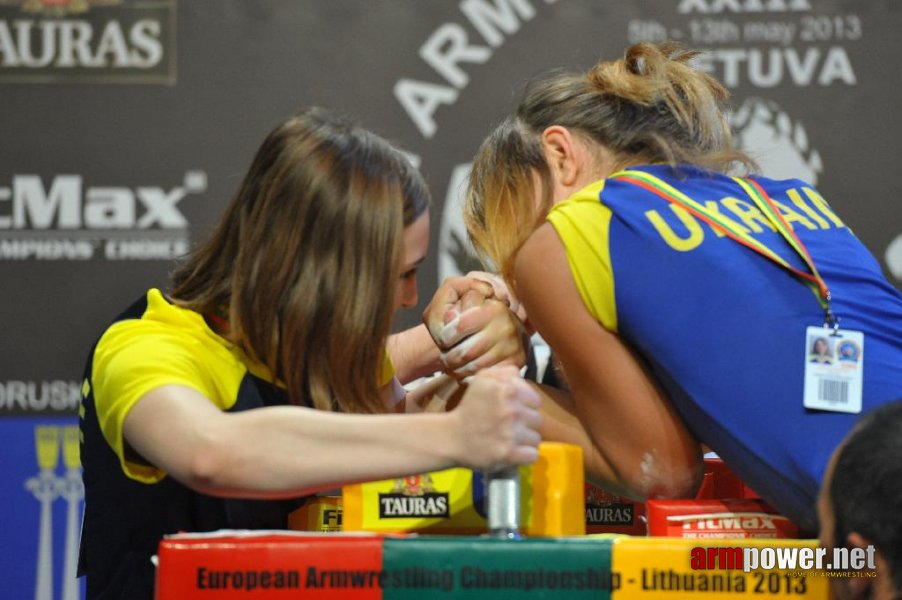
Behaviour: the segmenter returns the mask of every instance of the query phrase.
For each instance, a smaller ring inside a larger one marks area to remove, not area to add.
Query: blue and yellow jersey
[[[639,351],[693,433],[720,454],[758,492],[803,527],[815,532],[815,499],[829,455],[859,416],[803,408],[803,377],[807,354],[805,330],[824,323],[824,313],[812,291],[774,262],[736,242],[691,213],[630,182],[613,177],[589,186],[553,208],[548,218],[564,244],[572,273],[587,309],[603,327],[619,335]],[[902,295],[884,279],[878,263],[812,186],[802,181],[754,178],[768,193],[808,251],[831,291],[833,308],[844,328],[865,332],[864,410],[902,396]],[[806,265],[732,178],[691,167],[643,166],[636,169],[653,174],[767,246],[799,270],[807,271]]]

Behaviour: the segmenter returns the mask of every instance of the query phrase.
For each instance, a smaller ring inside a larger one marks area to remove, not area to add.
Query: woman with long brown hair
[[[85,374],[81,421],[86,504],[79,570],[88,576],[88,595],[93,598],[151,598],[153,586],[152,556],[161,537],[167,533],[235,528],[283,528],[301,496],[349,482],[394,477],[460,465],[481,468],[531,462],[537,457],[538,397],[520,380],[516,366],[495,366],[468,380],[457,408],[447,413],[379,414],[417,412],[424,398],[405,397],[385,349],[395,311],[417,304],[416,273],[429,245],[428,193],[420,176],[402,155],[382,138],[318,109],[308,109],[285,121],[267,136],[216,230],[175,271],[169,292],[152,289],[109,325],[93,349]],[[468,283],[460,281],[441,292],[437,308],[469,296]]]

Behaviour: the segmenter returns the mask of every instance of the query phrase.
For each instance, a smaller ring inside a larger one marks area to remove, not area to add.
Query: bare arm
[[[458,405],[466,389],[465,385],[448,375],[441,374],[425,381],[406,393],[404,407],[407,413],[430,412],[444,412],[452,410]]]
[[[543,400],[543,438],[580,443],[586,452],[586,463],[591,475],[612,488],[637,498],[692,495],[698,484],[702,466],[700,446],[629,348],[615,335],[604,329],[588,312],[573,280],[562,243],[551,225],[545,224],[534,233],[518,253],[514,271],[517,291],[533,324],[552,348],[564,367],[571,390],[570,398],[564,393],[546,394]]]
[[[539,399],[512,367],[500,367],[474,378],[458,408],[449,413],[370,415],[347,415],[291,406],[263,408],[234,413],[222,412],[196,390],[180,386],[161,386],[142,397],[125,418],[123,432],[128,445],[148,461],[195,490],[215,495],[266,498],[296,496],[357,481],[382,479],[458,466],[484,468],[531,462],[537,457],[540,417],[537,410]]]
[[[420,377],[428,376],[442,369],[440,358],[440,351],[434,342],[425,325],[421,324],[417,326],[389,336],[387,344],[388,351],[396,370],[397,377],[403,383],[408,383]]]

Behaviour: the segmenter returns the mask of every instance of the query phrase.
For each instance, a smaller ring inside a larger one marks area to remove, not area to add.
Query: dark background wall
[[[84,356],[102,324],[151,285],[164,286],[173,259],[210,230],[267,130],[302,105],[317,104],[342,112],[404,147],[419,164],[434,192],[432,253],[421,273],[421,299],[426,299],[442,277],[468,269],[470,260],[457,246],[464,237],[457,209],[467,165],[483,135],[511,107],[528,78],[552,67],[588,68],[600,58],[616,58],[632,41],[674,38],[711,51],[700,63],[727,84],[733,94],[733,122],[741,145],[759,158],[766,175],[802,177],[812,182],[882,263],[894,284],[902,287],[902,212],[896,163],[902,154],[902,128],[896,107],[902,86],[896,62],[901,53],[902,4],[893,0],[460,0],[219,0],[215,2],[0,0],[0,360],[0,433],[7,449],[0,457],[4,506],[0,511],[4,556],[18,558],[0,562],[0,579],[19,591],[9,597],[75,598],[80,591],[62,588],[73,541],[72,514],[81,514],[77,467],[63,450],[71,448]],[[399,317],[398,328],[419,322],[419,308]]]

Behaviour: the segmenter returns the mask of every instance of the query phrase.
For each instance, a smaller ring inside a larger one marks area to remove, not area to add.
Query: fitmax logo
[[[160,187],[138,187],[133,190],[125,187],[83,187],[83,177],[76,175],[56,175],[47,189],[38,175],[15,175],[11,187],[0,187],[0,230],[49,230],[55,228],[59,230],[91,229],[98,230],[125,229],[149,229],[156,226],[162,229],[186,229],[189,223],[176,205],[190,193],[205,192],[207,184],[206,173],[199,171],[190,171],[185,174],[184,184],[167,191]],[[4,212],[4,204],[10,207]]]
[[[170,260],[188,253],[190,243],[187,217],[179,210],[179,203],[189,195],[204,192],[207,187],[207,177],[203,171],[190,171],[185,174],[183,184],[167,190],[156,186],[127,187],[85,186],[80,175],[57,175],[46,184],[38,175],[15,175],[11,187],[0,187],[0,260],[90,260],[98,254],[108,260]]]

